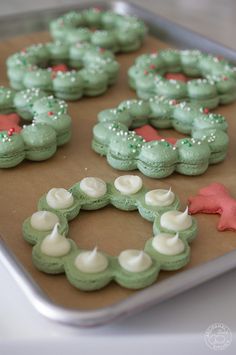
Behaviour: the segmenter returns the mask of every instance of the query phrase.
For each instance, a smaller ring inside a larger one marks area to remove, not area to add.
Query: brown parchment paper
[[[142,48],[137,52],[129,54],[122,54],[118,56],[121,67],[118,83],[103,96],[94,98],[85,98],[73,103],[69,103],[69,111],[73,119],[73,137],[69,144],[59,149],[52,159],[42,162],[25,162],[14,168],[0,171],[0,231],[7,245],[50,299],[58,305],[80,309],[95,309],[113,304],[126,298],[139,291],[131,291],[120,287],[114,283],[99,291],[87,293],[79,291],[69,284],[64,275],[50,276],[36,270],[32,264],[31,257],[32,247],[23,240],[21,231],[22,221],[36,211],[36,206],[40,196],[53,187],[63,187],[68,188],[86,176],[97,176],[107,181],[112,180],[125,172],[116,171],[108,165],[105,158],[100,156],[91,150],[92,128],[97,119],[97,113],[104,109],[116,106],[120,101],[135,97],[135,93],[128,88],[127,81],[127,70],[137,56],[145,52],[168,46],[155,38],[149,37]],[[126,248],[143,248],[146,240],[152,236],[152,224],[139,216],[138,212],[123,212],[111,207],[107,207],[101,210],[88,212],[81,211],[77,219],[71,222],[69,235],[83,248],[93,248],[96,244],[99,249],[116,256],[120,251]],[[210,167],[204,175],[196,177],[187,177],[176,173],[167,178],[159,180],[151,179],[136,171],[132,172],[141,176],[146,186],[150,188],[171,188],[180,198],[184,209],[188,197],[195,194],[199,188],[215,181],[224,183],[231,191],[232,195],[236,198],[236,142],[235,138],[236,126],[236,103],[224,107],[220,107],[216,111],[225,115],[229,124],[230,144],[227,159],[222,163]],[[191,261],[183,270],[188,269],[222,255],[236,248],[236,232],[218,232],[216,228],[219,217],[215,215],[199,215],[195,215],[199,223],[199,230],[198,237],[191,245],[192,254]],[[48,33],[36,33],[22,37],[12,38],[0,43],[0,80],[2,85],[8,85],[6,74],[5,60],[11,54],[29,45],[50,40]],[[162,272],[157,281],[173,276],[174,272]],[[179,136],[175,131],[163,131],[163,136]]]

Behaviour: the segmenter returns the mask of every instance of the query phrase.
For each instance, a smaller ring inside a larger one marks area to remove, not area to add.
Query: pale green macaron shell
[[[127,176],[121,176],[113,182],[107,183],[100,179],[91,177],[86,178],[72,186],[68,191],[72,193],[73,198],[71,207],[63,209],[52,208],[47,203],[47,195],[42,196],[38,204],[39,211],[48,211],[54,213],[54,224],[58,219],[59,223],[47,231],[39,231],[32,227],[31,218],[27,218],[23,224],[23,233],[25,240],[34,245],[32,253],[34,265],[41,271],[50,274],[64,273],[71,284],[82,291],[91,291],[100,289],[109,284],[113,280],[123,287],[131,289],[138,289],[146,287],[155,282],[158,276],[160,270],[176,270],[185,265],[189,261],[190,255],[190,249],[187,242],[191,240],[196,236],[197,228],[196,222],[194,219],[191,227],[184,231],[179,232],[180,238],[184,243],[184,251],[178,254],[164,255],[155,251],[152,247],[152,238],[147,241],[144,250],[130,250],[124,251],[118,256],[111,256],[102,252],[97,253],[97,248],[90,250],[83,250],[74,243],[72,239],[68,239],[71,247],[57,257],[51,248],[51,254],[46,253],[42,246],[44,239],[50,237],[52,242],[51,232],[53,234],[56,226],[59,234],[59,239],[69,236],[69,231],[67,221],[74,219],[79,213],[80,209],[89,210],[96,210],[104,207],[109,204],[126,211],[137,210],[141,213],[141,209],[146,209],[142,216],[150,221],[154,221],[154,231],[159,230],[159,219],[165,211],[176,211],[179,204],[179,199],[171,191],[162,190],[162,192],[173,195],[168,206],[152,206],[145,203],[145,195],[150,191],[142,185],[142,180],[137,176]],[[90,257],[99,257],[102,262],[98,266],[94,266],[86,271],[77,263],[77,259],[89,253]],[[120,256],[124,252],[130,257],[134,256],[134,260],[139,266],[133,268],[132,264],[124,264],[124,259]],[[175,235],[175,231],[167,231]],[[57,197],[55,190],[52,195]],[[66,191],[62,193],[68,195]],[[60,203],[63,201],[59,199]]]
[[[83,291],[93,291],[98,290],[104,287],[112,281],[113,277],[113,272],[114,258],[110,257],[107,254],[106,256],[108,260],[108,266],[105,270],[101,272],[89,273],[89,275],[78,269],[75,265],[75,261],[76,257],[80,254],[80,250],[76,250],[73,254],[66,258],[64,266],[66,276],[69,282],[74,286],[79,289]]]
[[[176,148],[166,141],[152,141],[143,145],[139,155],[137,166],[140,171],[145,175],[150,177],[161,178],[168,176],[174,172],[176,168],[178,161],[178,152]]]
[[[34,245],[40,242],[51,232],[52,232],[52,228],[47,230],[38,230],[33,227],[31,223],[31,216],[24,221],[24,222],[22,226],[22,230],[24,238],[27,242],[33,245]],[[57,211],[53,211],[53,212],[58,218],[59,227],[58,230],[60,234],[68,235],[69,228],[67,220],[65,216],[58,210]]]
[[[150,239],[146,242],[144,250],[150,255],[154,258],[156,257],[159,261],[161,265],[161,269],[166,271],[170,270],[177,270],[184,267],[190,260],[190,248],[187,242],[183,240],[185,246],[184,251],[180,253],[175,255],[166,255],[161,253],[154,249],[153,245],[152,244],[153,241],[154,240]]]
[[[38,123],[39,124],[34,124],[27,126],[22,130],[21,135],[23,139],[25,146],[26,155],[26,159],[37,161],[45,160],[51,157],[55,154],[57,148],[56,137],[56,133],[54,129],[47,125]]]
[[[0,113],[5,114],[11,113],[13,111],[14,107],[14,98],[15,94],[13,90],[10,89],[3,86],[0,86]]]
[[[57,93],[57,97],[60,98],[71,101],[76,100],[82,97],[83,93],[84,82],[82,76],[76,71],[73,71],[69,72],[59,72],[53,81],[53,88]]]
[[[139,155],[142,145],[144,141],[143,138],[135,134],[134,132],[121,131],[116,133],[118,134],[112,138],[108,148],[107,155],[107,160],[110,165],[114,168],[120,170],[128,171],[129,170],[133,170],[137,168],[138,155]]]
[[[33,108],[34,102],[35,102],[41,98],[45,97],[48,95],[43,91],[39,89],[30,88],[32,89],[28,89],[17,92],[14,97],[14,107],[16,108],[16,112],[25,120],[30,121],[32,121],[34,115]]]
[[[103,11],[96,8],[91,8],[77,12],[72,11],[63,15],[50,23],[50,31],[54,39],[61,40],[71,44],[79,42],[89,41],[99,47],[105,48],[115,52],[129,52],[137,50],[141,46],[147,31],[145,24],[140,20],[133,16],[125,16],[112,11]]]
[[[210,55],[205,54],[195,50],[178,50],[169,49],[165,50],[161,50],[157,53],[143,54],[136,59],[134,65],[128,70],[129,84],[132,89],[136,90],[138,97],[146,99],[156,95],[181,100],[185,100],[198,103],[201,107],[206,107],[211,109],[216,107],[220,104],[227,104],[236,100],[236,81],[235,68],[229,62]],[[163,75],[167,73],[178,73],[181,72],[193,78],[185,83],[177,80],[168,80]]]
[[[195,131],[192,136],[197,139],[205,140],[209,145],[209,146],[211,153],[209,163],[211,164],[215,164],[222,161],[226,158],[227,151],[229,142],[229,138],[225,131],[215,128],[217,129],[207,129]]]
[[[153,222],[157,216],[169,210],[177,210],[180,204],[179,198],[174,193],[173,199],[174,200],[169,203],[163,204],[161,205],[157,203],[155,204],[151,204],[146,201],[145,196],[147,194],[142,194],[139,198],[137,205],[140,215],[147,220]],[[171,189],[167,192],[172,194]]]
[[[179,230],[178,233],[180,238],[189,243],[190,243],[196,238],[197,234],[197,230],[198,230],[197,226],[197,222],[195,218],[191,216],[192,222],[191,226],[185,229]],[[162,233],[174,234],[177,232],[174,230],[172,230],[162,226],[161,223],[161,216],[157,216],[154,221],[153,227],[153,231],[154,235],[159,235],[157,234]]]
[[[7,131],[1,131],[0,134],[0,167],[3,168],[7,168],[14,167],[20,163],[25,159],[25,155],[26,155],[24,142],[22,136],[19,134],[13,134],[13,135],[9,137]]]
[[[178,156],[179,154],[178,163],[176,169],[178,172],[187,175],[199,175],[203,173],[207,170],[210,160],[211,151],[207,141],[198,140],[186,138],[177,141],[176,147],[178,148]]]
[[[79,213],[81,206],[79,201],[77,197],[73,195],[74,198],[73,203],[70,207],[60,209],[56,209],[48,204],[47,200],[46,195],[43,195],[40,199],[38,203],[38,210],[44,210],[53,212],[57,212],[58,211],[69,221],[75,218]]]
[[[88,196],[80,187],[80,182],[72,186],[71,191],[73,195],[77,198],[83,210],[94,210],[102,208],[106,206],[110,203],[110,192],[109,194],[110,189],[110,185],[106,183],[106,187],[107,191],[104,195],[100,197],[96,197]]]
[[[13,113],[15,112],[21,116],[22,120],[27,121],[32,124],[27,125],[23,125],[21,132],[8,137],[8,132],[5,132],[4,144],[0,148],[2,152],[2,159],[0,159],[0,168],[8,168],[16,166],[25,158],[29,160],[39,161],[47,159],[54,155],[58,146],[63,145],[70,141],[72,131],[71,122],[71,118],[67,112],[67,104],[62,100],[57,99],[52,96],[47,96],[46,92],[33,88],[15,92],[3,87],[0,91],[0,113]],[[6,99],[11,103],[6,111]],[[4,99],[1,104],[1,91]]]
[[[66,259],[78,248],[73,240],[67,239],[70,243],[70,249],[66,255],[58,257],[48,256],[44,254],[41,250],[42,241],[39,242],[33,247],[32,252],[32,257],[33,263],[37,269],[44,272],[48,274],[60,274],[64,272],[65,270],[65,266]]]
[[[116,132],[124,131],[122,132],[128,131],[128,127],[121,123],[115,123],[105,122],[103,123],[99,123],[95,126],[93,128],[93,135],[92,146],[93,150],[102,155],[106,155],[108,151],[108,147],[111,140],[113,136],[114,136],[118,133]]]
[[[7,59],[7,70],[10,83],[13,88],[18,90],[30,88],[36,88],[52,94],[59,98],[72,101],[77,100],[84,95],[93,96],[99,95],[103,93],[112,85],[116,82],[119,70],[119,65],[111,52],[101,50],[93,44],[79,44],[66,45],[63,41],[59,42],[42,44],[25,48],[24,51],[14,54]],[[52,66],[56,64],[64,64],[70,67],[71,71],[64,72],[59,70],[54,71]]]
[[[35,117],[35,122],[38,123],[43,123],[51,127],[55,130],[56,134],[56,136],[57,146],[61,146],[65,144],[70,141],[72,128],[71,125],[71,118],[68,114],[62,113],[58,112],[60,113],[54,113],[50,115],[47,113],[43,113],[36,116]]]
[[[170,175],[175,171],[185,175],[199,175],[203,173],[207,170],[209,164],[215,164],[224,160],[226,156],[228,144],[228,136],[226,132],[228,127],[226,120],[221,114],[209,113],[209,110],[200,106],[195,102],[179,102],[174,99],[168,99],[164,97],[154,97],[148,100],[130,100],[124,101],[116,108],[112,108],[104,110],[98,113],[98,122],[93,128],[93,133],[92,148],[98,153],[106,156],[108,163],[115,169],[128,171],[138,169],[144,174],[150,177],[157,178],[162,178]],[[175,145],[168,143],[164,138],[155,141],[147,142],[140,136],[130,129],[143,126],[145,124],[150,124],[159,129],[173,128],[178,132],[190,135],[190,138],[178,139]]]

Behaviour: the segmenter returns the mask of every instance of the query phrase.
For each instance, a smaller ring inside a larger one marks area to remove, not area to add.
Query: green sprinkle
[[[187,139],[183,139],[181,143],[189,147],[192,147],[192,143]]]

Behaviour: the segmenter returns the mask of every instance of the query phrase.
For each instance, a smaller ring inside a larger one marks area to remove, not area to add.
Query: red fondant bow
[[[230,194],[226,187],[222,184],[218,183],[213,183],[201,189],[200,189],[197,195],[189,198],[189,211],[192,215],[199,212],[213,214],[221,214],[220,219],[217,228],[219,231],[230,230],[236,230],[236,200],[230,196]]]
[[[159,134],[158,130],[149,125],[144,125],[144,126],[137,128],[134,129],[135,132],[139,135],[143,137],[147,142],[152,141],[164,139],[171,144],[175,144],[177,140],[177,138],[171,137],[165,138]]]
[[[0,131],[8,130],[13,129],[14,129],[14,132],[19,133],[21,130],[21,128],[19,124],[20,120],[20,118],[17,114],[13,113],[14,114],[0,114]]]

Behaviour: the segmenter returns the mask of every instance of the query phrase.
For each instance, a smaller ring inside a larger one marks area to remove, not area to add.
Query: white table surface
[[[215,353],[204,344],[204,333],[207,327],[216,322],[225,323],[231,330],[233,338],[232,345],[220,353],[225,354],[236,354],[236,270],[182,294],[143,313],[108,326],[84,330],[54,323],[41,316],[32,306],[15,282],[0,263],[0,355],[38,355],[49,355],[97,354],[108,355],[125,354],[134,355],[164,354],[199,355]],[[232,31],[222,31],[220,26],[216,26],[214,19],[218,22],[223,21],[226,28],[232,28],[233,20],[235,13],[229,9],[235,5],[234,0],[222,1],[217,0],[213,3],[224,16],[211,17],[209,23],[203,20],[208,18],[198,13],[197,19],[201,19],[201,25],[195,20],[196,26],[204,29],[204,33],[212,35],[215,39],[219,38],[216,30],[220,28],[221,35],[226,34],[226,38],[221,38],[221,42],[228,44],[235,48],[232,42]],[[196,4],[199,4],[198,12],[207,13],[211,0],[191,2],[195,7],[191,10],[190,1],[181,0],[177,3],[182,6],[180,11],[173,11],[172,18],[182,23],[181,15],[185,18],[184,10],[193,16],[196,10]],[[172,7],[170,1],[163,1],[159,3],[161,12],[168,17],[164,10],[170,14],[168,9]],[[154,0],[149,0],[147,6],[154,9]],[[16,5],[14,1],[5,2],[5,7],[14,2],[14,10]],[[194,23],[188,26],[194,29]],[[224,18],[228,14],[228,21]],[[36,2],[30,2],[31,5]]]
[[[0,264],[0,278],[1,282],[0,301],[0,355],[39,355],[58,354],[56,355],[91,354],[114,355],[123,353],[132,355],[147,354],[172,354],[190,355],[190,350],[193,355],[215,353],[204,344],[204,333],[207,327],[216,322],[222,322],[230,328],[233,338],[232,345],[221,353],[226,354],[236,354],[236,309],[235,305],[236,293],[236,271],[231,272],[182,294],[149,310],[137,315],[107,326],[91,329],[83,329],[66,326],[47,320],[36,311],[7,271]]]

